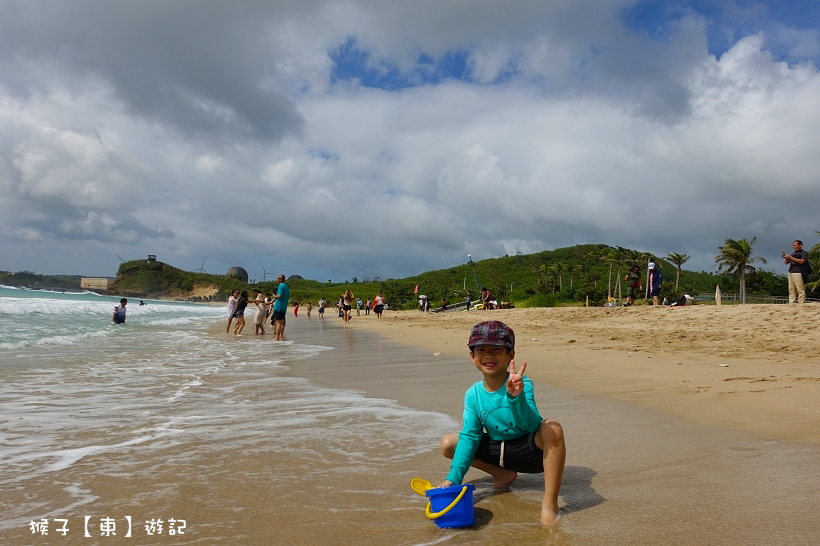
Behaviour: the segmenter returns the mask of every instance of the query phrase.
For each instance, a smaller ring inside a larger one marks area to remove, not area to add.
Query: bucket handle
[[[445,508],[438,512],[431,512],[431,503],[429,500],[425,511],[427,517],[430,519],[436,519],[443,516],[449,512],[461,499],[469,488],[465,485],[455,499]]]

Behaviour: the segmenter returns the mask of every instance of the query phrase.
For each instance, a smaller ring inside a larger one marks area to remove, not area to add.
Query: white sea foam
[[[71,335],[61,335],[36,339],[13,342],[8,343],[4,342],[0,343],[0,349],[15,349],[33,345],[70,345],[82,340],[86,340],[107,335],[108,331],[99,331],[88,332]]]
[[[67,468],[78,461],[88,456],[116,450],[125,447],[140,444],[148,441],[154,439],[154,437],[144,436],[116,444],[108,445],[96,445],[73,449],[62,450],[57,452],[38,454],[37,457],[48,458],[56,458],[56,461],[45,467],[45,472],[53,472]]]
[[[87,315],[96,317],[101,316],[110,316],[113,309],[119,303],[114,299],[98,300],[45,297],[1,297],[0,302],[0,315],[21,316],[37,315],[81,317]],[[129,321],[135,317],[168,316],[181,314],[202,317],[222,318],[224,314],[223,310],[217,307],[188,304],[159,303],[140,306],[131,302],[127,307],[127,313]]]

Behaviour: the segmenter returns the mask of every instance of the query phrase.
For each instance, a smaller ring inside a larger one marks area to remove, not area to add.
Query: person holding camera
[[[798,303],[805,303],[806,296],[805,289],[805,283],[809,274],[808,253],[803,248],[803,244],[801,240],[794,240],[793,245],[794,253],[788,255],[784,250],[782,253],[784,260],[784,264],[789,266],[788,273],[789,303],[794,304],[796,299]]]

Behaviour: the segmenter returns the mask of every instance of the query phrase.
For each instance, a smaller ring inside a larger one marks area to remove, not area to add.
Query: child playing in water
[[[115,306],[114,311],[112,315],[112,322],[119,324],[124,324],[126,317],[126,312],[127,298],[121,298],[119,306]]]
[[[549,526],[559,520],[558,497],[566,455],[563,430],[558,421],[542,419],[537,409],[531,380],[523,376],[528,362],[522,364],[518,373],[515,369],[514,331],[501,321],[485,321],[474,326],[469,339],[470,359],[485,378],[469,388],[465,394],[462,432],[445,435],[441,441],[441,449],[445,457],[453,460],[448,476],[437,488],[460,484],[470,465],[493,476],[495,489],[506,489],[516,478],[518,472],[531,473],[544,473],[544,495],[541,508],[541,522]]]

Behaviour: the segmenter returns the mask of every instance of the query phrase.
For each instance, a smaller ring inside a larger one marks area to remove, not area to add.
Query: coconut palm
[[[627,249],[619,246],[618,247],[611,249],[608,254],[608,258],[611,263],[618,266],[615,289],[618,294],[618,300],[622,299],[621,288],[621,270],[628,258]]]
[[[558,277],[559,283],[559,291],[563,290],[562,281],[562,274],[565,269],[566,265],[560,262],[556,262],[552,267],[554,274]]]
[[[601,262],[607,262],[607,253],[606,249],[600,249],[602,250],[588,252],[585,257],[585,263],[594,264],[593,269],[597,271],[597,264]],[[597,289],[597,277],[594,283]],[[610,278],[611,276],[611,263],[610,265]],[[585,270],[583,273],[586,274]]]
[[[554,275],[551,268],[546,264],[541,264],[537,267],[538,281],[539,285],[545,289],[548,282],[551,277],[553,278],[553,294],[554,292]]]
[[[667,259],[676,266],[677,270],[675,290],[677,291],[679,286],[679,281],[682,268],[683,264],[690,259],[690,255],[675,253],[667,253]]]
[[[718,271],[721,272],[725,269],[729,274],[739,275],[740,279],[740,290],[742,303],[745,303],[746,292],[745,288],[745,277],[747,272],[752,273],[756,269],[748,264],[756,262],[768,263],[762,256],[753,256],[753,247],[756,241],[756,236],[751,241],[744,239],[735,240],[731,239],[726,239],[723,247],[719,247],[720,254],[715,256],[715,260],[718,265]]]
[[[573,272],[578,272],[582,277],[586,273],[587,267],[587,263],[583,261],[576,264],[569,264],[570,282],[570,288],[574,287],[573,286],[573,278],[572,276]]]

